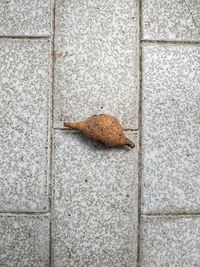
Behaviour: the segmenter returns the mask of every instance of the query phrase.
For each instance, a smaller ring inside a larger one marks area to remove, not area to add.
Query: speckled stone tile
[[[137,128],[138,110],[138,89],[137,68],[138,62],[137,43],[136,0],[131,0],[121,1],[117,0],[97,1],[82,1],[78,0],[68,1],[57,0],[56,17],[55,50],[55,70],[54,127],[63,127],[63,122],[67,115],[67,120],[77,120],[84,119],[92,115],[106,113],[117,116],[125,128]]]
[[[200,137],[200,56],[200,45],[149,45],[144,45],[143,54],[143,107],[142,132],[143,182],[142,205],[144,213],[173,212],[200,212]]]
[[[44,36],[51,35],[52,6],[52,0],[30,0],[32,1],[26,0],[0,0],[0,36]]]
[[[137,149],[106,149],[101,146],[89,141],[85,138],[76,133],[57,132],[55,135],[54,146],[54,167],[53,171],[54,181],[53,236],[53,248],[54,266],[60,267],[64,266],[73,267],[132,267],[136,266],[137,237],[137,191],[138,187],[137,174]],[[129,137],[137,142],[137,136],[132,133]]]
[[[194,41],[200,41],[200,15],[199,17],[200,9],[200,0],[167,0],[163,1],[153,0],[143,0],[142,5],[143,39],[150,40],[171,40]]]
[[[50,84],[50,42],[43,40],[38,41],[12,40],[0,40],[0,47],[0,126],[0,203],[0,211],[45,211],[48,205],[47,196],[47,151],[48,103],[48,99]]]
[[[166,218],[156,217],[150,217],[152,218],[144,217],[142,220],[141,245],[141,265],[139,266],[146,267],[200,267],[200,216],[197,217],[182,217],[176,218],[170,217]]]
[[[49,266],[49,217],[44,215],[40,216],[10,215],[0,215],[0,266],[5,267],[26,267],[30,266],[35,267],[45,267]]]

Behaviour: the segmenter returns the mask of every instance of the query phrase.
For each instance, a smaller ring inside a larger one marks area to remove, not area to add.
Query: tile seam
[[[65,133],[70,132],[76,132],[79,133],[77,132],[79,131],[68,128],[53,128],[54,131],[58,131],[67,132]],[[137,132],[140,130],[138,129],[133,129],[125,128],[122,130],[129,132]]]
[[[193,217],[194,216],[198,216],[196,217],[200,216],[200,215],[199,211],[198,213],[189,212],[187,213],[152,213],[142,214],[139,216],[144,217],[180,217],[189,216]]]
[[[37,215],[48,215],[51,213],[47,212],[35,212],[19,211],[0,211],[0,216],[3,215],[14,215],[12,216],[17,215],[30,215],[28,216]]]
[[[137,10],[138,14],[138,26],[137,24],[138,30],[138,40],[139,56],[138,67],[137,65],[139,72],[139,93],[138,91],[139,99],[139,103],[138,117],[139,121],[138,124],[139,129],[138,156],[138,214],[137,243],[137,266],[140,267],[140,256],[141,236],[141,193],[142,179],[142,175],[141,171],[142,171],[141,165],[142,161],[141,144],[142,128],[142,45],[141,41],[142,37],[142,0],[140,0],[136,3],[138,4]]]
[[[174,45],[196,45],[200,44],[200,41],[186,41],[170,40],[150,40],[145,39],[141,40],[141,43],[144,44],[160,44],[171,45],[169,44]]]
[[[37,40],[44,39],[51,39],[51,35],[45,36],[20,36],[22,35],[16,36],[8,36],[4,35],[6,36],[0,36],[0,40],[3,39],[35,39],[33,40],[37,39],[35,40],[39,39]]]
[[[49,141],[49,192],[49,210],[50,214],[49,223],[49,267],[53,266],[53,256],[52,252],[53,248],[52,241],[52,217],[53,197],[53,135],[54,133],[53,128],[54,114],[53,110],[54,104],[54,62],[55,54],[54,56],[55,50],[55,22],[56,4],[56,0],[52,0],[52,15],[51,20],[52,24],[51,29],[51,76],[51,88],[49,100],[50,115],[49,120],[50,120],[49,129],[50,140]]]

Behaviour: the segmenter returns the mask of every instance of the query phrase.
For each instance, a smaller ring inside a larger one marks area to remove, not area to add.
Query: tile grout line
[[[166,44],[183,45],[196,45],[200,44],[200,41],[192,41],[174,40],[162,40],[140,39],[140,42],[146,44]],[[17,36],[8,36],[4,35],[6,36],[0,36],[0,40],[7,39],[12,39],[17,40],[15,39],[29,40],[33,40],[48,39],[46,40],[53,38],[49,35],[43,36],[21,36],[23,35]]]
[[[80,131],[68,128],[53,128],[53,131],[60,131],[68,133],[69,132],[77,132],[77,133]],[[124,131],[131,132],[136,132],[136,134],[139,130],[139,128],[137,129],[123,128]]]
[[[54,104],[54,61],[55,55],[54,57],[55,49],[55,24],[56,0],[53,0],[52,5],[52,25],[51,32],[52,30],[51,41],[51,56],[52,54],[51,61],[51,88],[49,100],[50,111],[49,122],[50,120],[49,127],[49,133],[50,137],[49,148],[49,195],[49,209],[50,213],[49,230],[49,267],[53,266],[53,260],[52,251],[53,247],[52,240],[52,219],[53,199],[53,135],[54,131],[53,130],[54,114],[53,110]]]
[[[193,212],[189,213],[191,212],[186,213],[187,212],[183,213],[144,213],[140,214],[141,217],[150,218],[154,217],[167,218],[175,218],[182,217],[180,218],[185,217],[199,217],[200,215],[200,214],[198,211],[197,213]]]
[[[49,35],[45,36],[0,36],[0,40],[3,39],[1,40],[6,39],[14,39],[14,40],[18,39],[27,40],[25,39],[30,40],[35,40],[39,39],[37,40],[44,39],[51,39],[51,36]]]
[[[178,212],[176,213],[140,213],[140,217],[150,218],[155,217],[172,218],[185,217],[198,217],[200,216],[200,212],[184,212],[182,213]],[[34,212],[24,211],[0,211],[0,216],[3,215],[26,215],[30,216],[35,215],[49,215],[50,213],[50,211],[38,211]]]
[[[139,124],[138,122],[139,127],[138,156],[138,217],[137,238],[137,267],[140,267],[140,254],[141,234],[141,191],[142,181],[141,183],[142,176],[141,171],[142,173],[142,154],[141,150],[142,122],[142,41],[141,43],[142,37],[142,0],[138,0],[138,6],[137,10],[138,14],[138,32],[139,38],[138,36],[139,58],[138,66],[139,76],[139,93],[138,91],[139,97],[139,108],[138,112]]]
[[[168,40],[153,40],[141,39],[141,43],[144,44],[163,44],[168,45],[166,44],[171,45],[169,44],[174,45],[196,45],[200,44],[200,41],[187,41],[171,40],[172,41]]]
[[[49,215],[49,214],[48,210],[47,212],[42,212],[42,211],[40,212],[36,211],[36,212],[20,211],[0,211],[0,216],[3,215],[3,216],[6,215],[13,215],[11,216],[18,215],[26,215],[30,216],[35,215],[41,216],[39,215]]]

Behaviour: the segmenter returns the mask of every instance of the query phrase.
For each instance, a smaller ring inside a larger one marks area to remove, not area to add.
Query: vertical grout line
[[[139,40],[138,44],[139,48],[139,62],[138,66],[139,70],[139,112],[138,116],[139,120],[139,142],[138,147],[139,145],[138,154],[138,223],[137,242],[137,267],[140,267],[140,255],[141,235],[141,200],[142,180],[142,147],[141,149],[142,141],[142,103],[143,105],[142,96],[142,74],[143,76],[142,69],[142,41],[141,43],[142,37],[142,0],[138,0],[138,10],[137,8],[138,14],[138,30]]]
[[[50,138],[49,145],[49,155],[50,153],[49,160],[49,199],[50,217],[49,238],[49,267],[53,266],[53,255],[52,250],[53,252],[52,233],[52,217],[53,197],[53,172],[52,174],[53,168],[53,130],[54,114],[53,110],[54,104],[54,61],[55,55],[54,57],[55,47],[55,26],[56,0],[52,0],[52,25],[51,32],[52,30],[51,39],[51,89],[49,103],[50,108],[49,125],[49,140]]]

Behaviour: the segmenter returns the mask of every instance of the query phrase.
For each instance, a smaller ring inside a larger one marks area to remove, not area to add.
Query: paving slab
[[[63,123],[64,119],[71,120],[77,120],[84,119],[92,115],[106,113],[117,116],[125,128],[138,129],[138,81],[137,77],[138,71],[138,44],[136,4],[136,0],[118,1],[114,0],[87,2],[78,0],[70,1],[64,1],[58,0],[56,7],[55,49],[55,68],[54,123],[54,127],[63,127]]]
[[[54,189],[53,212],[53,258],[54,266],[62,267],[66,266],[79,267],[132,267],[136,266],[137,242],[137,193],[138,189],[137,172],[137,148],[133,149],[106,149],[101,146],[89,141],[85,138],[76,133],[55,132],[53,164]],[[128,136],[135,141],[137,146],[137,137],[134,133]]]
[[[152,217],[148,218],[146,216],[142,218],[141,245],[141,267],[198,267],[200,262],[200,255],[199,251],[200,245],[200,216],[194,217],[184,217],[170,218]]]
[[[200,9],[200,0],[167,0],[163,1],[153,0],[142,0],[142,19],[143,39],[148,40],[167,40],[196,41],[200,41],[200,15],[199,17]]]
[[[49,266],[49,219],[47,215],[36,215],[32,216],[20,215],[8,215],[10,214],[2,215],[1,213],[0,218],[0,266],[6,267],[9,266],[23,267],[28,266],[36,267],[37,266],[44,267]]]
[[[51,75],[50,61],[51,57],[50,52],[50,42],[43,40],[14,40],[2,39],[0,42],[0,100],[0,156],[1,160],[0,169],[0,211],[28,211],[32,212],[39,211],[45,211],[48,207],[47,186],[48,144],[49,90],[51,85],[50,73]]]
[[[50,36],[51,34],[52,8],[53,10],[52,0],[30,0],[32,1],[26,0],[0,0],[0,36]]]
[[[200,164],[199,160],[200,156],[200,105],[200,45],[173,45],[169,44],[163,45],[146,44],[143,48],[143,102],[142,125],[142,161],[143,166],[142,181],[143,186],[142,191],[142,209],[144,213],[169,213],[200,212]]]

